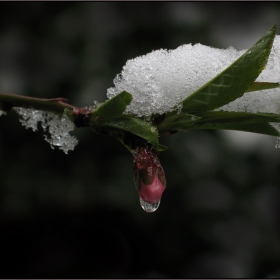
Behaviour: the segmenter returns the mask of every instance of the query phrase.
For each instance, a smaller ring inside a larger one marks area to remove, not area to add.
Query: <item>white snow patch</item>
[[[231,47],[227,49],[219,49],[206,46],[199,44],[194,45],[189,44],[181,46],[174,50],[166,50],[162,49],[154,51],[145,55],[128,60],[121,73],[117,75],[114,81],[115,87],[107,89],[107,96],[109,99],[113,97],[117,94],[125,90],[132,94],[133,98],[131,104],[127,106],[126,113],[133,113],[139,116],[150,116],[156,113],[162,114],[173,110],[176,105],[198,89],[225,69],[243,54],[247,50],[238,51]],[[280,113],[280,88],[262,91],[247,93],[242,97],[218,109],[229,111],[258,112]],[[280,36],[276,36],[268,63],[265,69],[258,78],[257,81],[275,82],[280,82]]]
[[[121,73],[114,80],[115,87],[107,89],[107,97],[111,98],[124,90],[132,94],[133,98],[132,102],[127,108],[126,113],[133,113],[139,116],[149,116],[156,113],[162,114],[168,111],[174,110],[173,107],[202,86],[222,71],[243,54],[246,51],[238,51],[232,48],[224,50],[213,48],[199,44],[194,45],[189,44],[181,46],[174,50],[168,50],[160,49],[134,59],[128,60]]]
[[[30,109],[22,108],[15,108],[16,112],[21,116],[20,121],[25,128],[32,128],[33,131],[36,131],[38,128],[38,123],[40,122],[42,127],[45,132],[49,131],[50,137],[44,135],[46,141],[50,143],[52,148],[55,148],[52,146],[57,146],[67,154],[69,150],[74,150],[74,147],[77,145],[78,141],[75,137],[69,134],[70,131],[74,130],[75,126],[73,122],[69,119],[65,112],[61,115],[58,115],[51,112],[47,112],[39,110]]]

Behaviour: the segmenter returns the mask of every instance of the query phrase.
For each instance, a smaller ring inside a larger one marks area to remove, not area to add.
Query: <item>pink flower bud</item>
[[[161,198],[163,192],[166,186],[166,181],[164,171],[157,156],[152,148],[145,147],[139,147],[133,151],[134,161],[134,167],[133,165],[134,173],[134,179],[136,187],[139,193],[140,198],[144,201],[150,204],[155,204],[159,202]]]

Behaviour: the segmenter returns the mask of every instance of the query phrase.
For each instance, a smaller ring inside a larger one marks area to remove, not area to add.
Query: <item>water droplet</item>
[[[155,212],[158,208],[160,203],[160,199],[157,203],[153,204],[150,204],[144,201],[140,198],[140,204],[143,210],[149,213]]]

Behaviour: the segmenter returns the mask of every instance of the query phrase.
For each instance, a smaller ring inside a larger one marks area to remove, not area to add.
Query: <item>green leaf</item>
[[[158,131],[162,133],[167,131],[171,132],[178,131],[187,131],[191,129],[203,128],[216,129],[223,129],[240,130],[245,131],[254,132],[263,131],[258,133],[271,135],[271,131],[270,126],[266,125],[271,122],[280,123],[280,117],[278,114],[258,113],[235,112],[221,111],[208,111],[199,117],[191,115],[184,113],[177,115],[173,115],[167,116],[163,121],[158,127]],[[265,127],[265,130],[262,128]]]
[[[100,105],[96,110],[92,112],[92,115],[96,115],[100,117],[105,119],[112,118],[122,115],[128,105],[131,103],[132,99],[132,95],[129,93],[125,91],[123,91],[117,95]]]
[[[269,89],[275,88],[279,87],[280,84],[278,83],[262,82],[254,82],[246,91],[246,93],[249,92],[264,90]]]
[[[168,147],[163,145],[159,144],[156,148],[158,152],[160,152],[164,151],[168,149]]]
[[[158,126],[158,131],[161,132],[181,131],[187,131],[189,126],[200,118],[194,115],[193,115],[185,113],[176,114],[178,113],[173,114],[173,112],[169,113],[168,113],[165,118]]]
[[[266,113],[252,113],[242,112],[222,111],[208,111],[203,114],[200,119],[197,120],[195,124],[196,125],[207,123],[235,123],[233,122],[240,123],[250,123],[271,122],[280,122],[280,117],[278,114]]]
[[[110,127],[120,129],[129,132],[138,136],[146,140],[151,143],[151,144],[157,148],[161,149],[162,148],[158,141],[158,133],[155,127],[152,126],[145,121],[142,120],[138,118],[135,118],[123,116],[121,117],[117,117],[113,119],[103,121],[99,124],[105,127]]]
[[[162,151],[166,149],[166,147],[159,144],[158,139],[158,134],[157,129],[145,121],[139,118],[135,118],[127,115],[123,115],[126,108],[132,100],[132,95],[125,91],[124,91],[119,94],[108,100],[97,108],[92,114],[94,116],[98,116],[98,118],[92,118],[93,120],[91,126],[94,130],[99,131],[105,132],[115,136],[129,149],[130,149],[122,140],[122,132],[119,131],[125,131],[131,133],[140,137],[144,139],[153,145],[158,151]]]
[[[242,96],[245,92],[253,83],[262,71],[264,68],[267,62],[276,32],[276,26],[274,25],[258,42],[227,68],[214,78],[188,97],[182,102],[183,106],[182,111],[195,114],[204,112],[208,110],[213,110],[231,102],[236,99]]]
[[[229,130],[242,131],[246,132],[250,132],[268,135],[275,136],[280,136],[280,135],[279,131],[274,128],[270,123],[211,123],[200,125],[194,128],[203,129],[210,129]]]
[[[280,122],[280,116],[276,114],[249,113],[239,112],[233,112],[217,111],[215,112],[207,112],[196,122],[192,128],[199,129],[220,129],[233,130],[257,133],[276,136],[280,135],[279,131],[274,128],[271,124],[272,123],[276,124]]]

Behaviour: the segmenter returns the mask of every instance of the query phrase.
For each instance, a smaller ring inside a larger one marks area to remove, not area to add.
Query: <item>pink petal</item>
[[[154,176],[154,181],[149,185],[145,185],[141,180],[141,187],[139,191],[139,195],[142,200],[148,203],[153,204],[157,203],[161,198],[163,192],[165,188],[165,187],[159,179],[157,173],[155,177]]]

